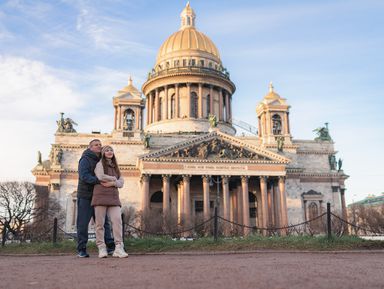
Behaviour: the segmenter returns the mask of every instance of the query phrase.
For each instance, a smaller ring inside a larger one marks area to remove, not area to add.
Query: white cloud
[[[0,56],[0,75],[3,75],[0,79],[0,119],[40,119],[56,114],[60,111],[71,111],[77,109],[83,104],[81,96],[75,93],[71,88],[69,83],[64,80],[57,77],[55,71],[41,62],[18,57],[6,56]]]

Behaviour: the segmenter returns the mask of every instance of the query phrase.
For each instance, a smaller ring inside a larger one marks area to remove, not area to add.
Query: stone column
[[[148,123],[146,124],[151,124],[153,119],[153,93],[152,90],[149,94],[149,100],[148,109],[147,107],[148,111],[147,113],[148,115]]]
[[[184,206],[183,193],[183,189],[182,182],[179,182],[177,186],[177,190],[178,204],[177,204],[178,224],[182,224],[183,222],[183,216],[184,212],[183,210]]]
[[[341,205],[342,207],[342,218],[347,221],[347,213],[345,197],[345,190],[344,188],[340,188]],[[346,225],[344,225],[344,233],[347,234],[348,234],[348,226]]]
[[[203,177],[202,175],[203,185],[203,209],[204,221],[208,220],[210,217],[210,210],[209,191],[209,176],[205,175]]]
[[[237,205],[237,220],[239,224],[243,224],[243,190],[240,183],[237,188],[237,195],[236,199]]]
[[[187,117],[190,118],[191,116],[191,84],[189,83],[187,83]]]
[[[230,116],[229,120],[231,124],[232,122],[232,97],[230,94],[229,99],[229,118]]]
[[[120,129],[121,129],[121,107],[119,104],[117,110],[118,111],[117,116],[118,123],[117,124],[117,128]]]
[[[262,227],[265,228],[267,227],[268,221],[268,211],[267,192],[267,177],[263,176],[261,176],[260,179],[260,183],[261,199],[262,219]],[[267,235],[267,231],[263,230],[263,235]]]
[[[117,106],[114,106],[114,128],[116,131],[117,127]]]
[[[170,217],[170,175],[162,175],[163,187],[163,216],[165,220],[169,217]]]
[[[160,89],[156,88],[155,93],[155,103],[154,122],[157,122],[159,119],[159,107],[160,103],[159,98],[159,90]]]
[[[202,83],[199,83],[198,86],[198,118],[202,118],[203,116],[203,96],[202,87]]]
[[[268,185],[267,183],[267,188],[268,206],[268,215],[269,221],[268,225],[269,227],[273,227],[274,225],[274,205],[273,190],[271,186],[268,190]]]
[[[176,104],[175,115],[176,117],[174,118],[179,118],[179,85],[177,84],[175,84],[175,100]]]
[[[275,227],[280,227],[281,221],[280,223],[281,217],[281,202],[279,192],[278,190],[276,181],[274,181],[273,184],[273,193],[275,205],[274,204],[274,209],[275,215],[274,213],[275,219]]]
[[[248,183],[249,177],[247,176],[241,176],[242,190],[243,211],[243,224],[246,226],[250,226],[249,207],[249,197],[248,193],[249,193],[248,187]],[[250,229],[248,228],[244,228],[244,235],[249,235],[250,231]]]
[[[227,176],[222,176],[222,180],[223,200],[223,218],[227,220],[231,219],[230,218],[230,204],[229,185],[229,177]],[[224,225],[224,233],[225,235],[229,235],[230,223],[225,222]]]
[[[209,86],[210,90],[210,114],[214,115],[215,114],[214,109],[214,102],[213,87],[212,85]]]
[[[140,107],[138,107],[137,109],[136,107],[135,114],[135,130],[139,130],[140,128],[140,123],[139,125],[140,117]]]
[[[150,175],[143,174],[141,177],[142,191],[142,212],[144,216],[149,212],[149,189]]]
[[[226,102],[225,100],[226,106],[226,117],[225,121],[228,122],[229,122],[230,118],[230,111],[229,98],[230,100],[229,94],[230,93],[226,92]]]
[[[285,177],[279,177],[279,187],[281,203],[281,227],[284,227],[288,225],[287,208],[287,204],[285,188]],[[284,235],[286,235],[286,230],[281,230],[281,234]]]
[[[149,123],[149,93],[146,97],[146,108],[145,106],[146,110],[146,125],[150,124]]]
[[[166,84],[164,90],[165,95],[164,102],[165,100],[164,109],[164,118],[165,120],[168,119],[168,114],[169,116],[168,109],[168,87]]]
[[[184,223],[187,228],[189,228],[191,225],[191,207],[190,188],[190,180],[191,176],[189,175],[183,175],[183,179],[184,203],[184,214],[185,218]],[[192,232],[187,232],[189,236],[189,234]]]
[[[222,121],[223,119],[223,89],[220,89],[219,92],[219,116],[218,114],[219,121]]]

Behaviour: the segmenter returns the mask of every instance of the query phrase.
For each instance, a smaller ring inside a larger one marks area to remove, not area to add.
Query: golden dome
[[[207,58],[221,64],[219,51],[211,39],[204,34],[196,30],[195,25],[195,14],[188,2],[181,14],[181,26],[180,30],[172,34],[161,46],[158,52],[156,64],[159,64],[165,60],[173,58],[183,57],[198,57]]]
[[[272,83],[273,82],[270,82],[269,87],[269,93],[263,98],[268,99],[277,99],[281,98],[279,94],[278,94],[274,91],[274,87]]]

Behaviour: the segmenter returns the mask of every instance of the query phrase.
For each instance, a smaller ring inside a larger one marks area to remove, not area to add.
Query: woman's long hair
[[[102,153],[101,155],[101,159],[104,171],[104,174],[108,174],[108,166],[110,165],[108,162],[106,156],[105,158],[105,153]],[[117,178],[120,178],[120,170],[114,153],[112,158],[111,159],[112,167],[114,167],[117,173]],[[114,149],[110,146],[104,146],[102,150],[103,150],[107,148],[111,148],[112,150]]]

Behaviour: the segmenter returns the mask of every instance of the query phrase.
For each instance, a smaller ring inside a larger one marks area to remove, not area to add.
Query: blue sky
[[[384,1],[377,0],[353,1],[324,0],[320,1],[206,1],[198,0],[190,2],[197,15],[197,28],[209,36],[218,47],[222,60],[237,88],[234,98],[233,112],[235,117],[256,126],[256,105],[267,92],[269,82],[273,81],[276,91],[291,104],[291,126],[294,139],[314,139],[312,130],[328,122],[338,155],[343,159],[345,172],[351,176],[347,183],[347,202],[361,199],[370,194],[378,194],[384,191],[381,181],[383,177],[384,119],[382,111],[384,104],[384,36]],[[187,1],[164,1],[82,0],[42,1],[2,0],[0,5],[0,127],[2,134],[0,145],[5,163],[0,167],[0,180],[34,180],[30,172],[36,161],[37,150],[41,150],[45,159],[48,155],[59,114],[62,110],[78,123],[77,131],[88,132],[92,130],[111,131],[113,122],[112,98],[118,90],[126,85],[130,74],[139,89],[155,61],[157,50],[165,39],[179,28],[181,12]]]

